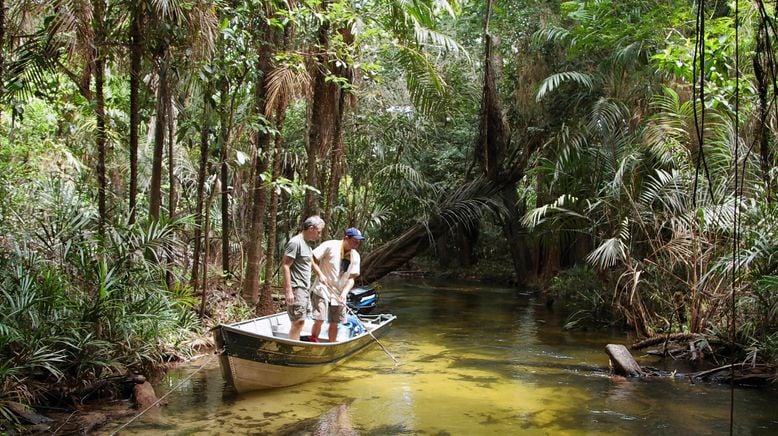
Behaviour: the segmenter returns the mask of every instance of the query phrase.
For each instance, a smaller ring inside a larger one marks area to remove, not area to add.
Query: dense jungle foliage
[[[739,1],[327,0],[149,0],[0,0],[0,419],[15,420],[10,405],[68,401],[91,395],[96,382],[133,370],[147,373],[164,362],[194,353],[198,338],[214,323],[274,311],[280,249],[307,215],[320,214],[327,222],[325,238],[338,238],[345,227],[359,226],[368,237],[363,246],[363,277],[371,282],[396,269],[424,269],[464,277],[501,279],[518,287],[530,286],[582,304],[569,326],[592,321],[624,325],[645,336],[684,332],[735,344],[737,362],[778,364],[778,210],[776,206],[776,5],[754,0]],[[241,303],[224,303],[231,292]]]

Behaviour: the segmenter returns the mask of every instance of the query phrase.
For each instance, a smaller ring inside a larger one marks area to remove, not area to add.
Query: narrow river
[[[632,340],[628,333],[605,331],[567,331],[562,328],[570,309],[559,303],[550,309],[532,295],[518,295],[514,290],[479,284],[408,279],[388,281],[379,288],[379,311],[394,313],[398,318],[381,342],[400,361],[398,366],[376,345],[317,381],[289,388],[236,395],[225,389],[217,359],[192,376],[195,367],[174,371],[155,387],[160,396],[179,384],[159,413],[144,416],[122,429],[121,434],[209,435],[214,434],[338,434],[375,435],[471,435],[478,434],[599,435],[656,434],[669,435],[730,434],[731,391],[729,385],[690,382],[687,377],[627,380],[607,376],[608,358],[603,349],[607,343],[631,344]],[[775,405],[777,388],[736,388],[734,392],[734,435],[778,435],[778,412]],[[640,364],[659,367],[654,360],[634,354]],[[110,434],[124,422],[116,422],[103,430]]]

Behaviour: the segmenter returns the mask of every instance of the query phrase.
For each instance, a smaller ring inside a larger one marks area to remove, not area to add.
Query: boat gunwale
[[[331,342],[309,342],[300,340],[296,340],[248,331],[238,327],[243,325],[261,320],[277,317],[283,312],[275,314],[251,319],[230,324],[219,324],[213,329],[225,329],[233,333],[265,340],[270,340],[290,345],[301,346],[309,346],[314,348],[321,347],[327,348],[351,343],[372,333],[380,331],[391,324],[397,317],[392,314],[380,314],[362,315],[366,318],[374,318],[381,321],[375,324],[376,327],[368,332],[367,330],[357,335],[341,341]]]

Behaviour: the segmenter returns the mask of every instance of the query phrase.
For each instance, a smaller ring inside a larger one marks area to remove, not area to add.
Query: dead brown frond
[[[265,106],[265,115],[269,118],[272,114],[275,108],[291,100],[304,97],[310,90],[311,77],[306,69],[297,68],[293,65],[284,64],[277,67],[270,72],[267,82],[267,98]]]

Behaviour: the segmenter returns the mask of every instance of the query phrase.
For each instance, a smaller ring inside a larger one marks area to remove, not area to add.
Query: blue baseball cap
[[[360,230],[354,227],[350,227],[352,228],[348,228],[345,232],[345,236],[353,238],[359,240],[364,240],[365,238],[360,231]]]

